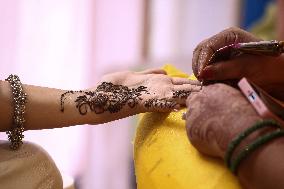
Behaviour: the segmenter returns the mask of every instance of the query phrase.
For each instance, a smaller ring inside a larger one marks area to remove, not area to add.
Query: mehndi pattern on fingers
[[[178,98],[181,99],[185,99],[190,95],[192,91],[183,90],[179,90],[177,91],[173,91],[173,97],[174,99]]]
[[[111,82],[104,82],[99,85],[95,91],[67,91],[61,95],[61,111],[64,112],[64,102],[67,94],[82,94],[77,97],[75,101],[76,107],[81,115],[87,115],[88,109],[96,114],[100,114],[106,112],[115,113],[120,111],[123,107],[127,105],[131,108],[137,107],[138,101],[143,100],[140,96],[144,93],[149,94],[146,86],[140,86],[136,88],[128,88],[127,86],[119,85],[112,84]]]
[[[163,98],[159,99],[155,98],[151,98],[153,99],[150,99],[144,102],[145,109],[146,107],[147,109],[154,108],[169,109],[173,109],[177,104],[178,103],[167,98]]]

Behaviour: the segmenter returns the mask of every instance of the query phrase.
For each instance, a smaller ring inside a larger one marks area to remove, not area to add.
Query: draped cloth
[[[224,162],[218,159],[212,158],[208,156],[200,154],[190,143],[187,136],[185,126],[185,122],[182,118],[182,113],[186,111],[186,108],[178,112],[166,113],[146,113],[141,116],[137,130],[134,145],[134,150],[135,172],[138,189],[218,189],[222,188],[229,189],[242,189],[237,179],[225,166]],[[166,65],[164,68],[170,76],[190,78],[190,79],[194,79],[193,75],[190,77],[170,65]]]
[[[62,178],[60,173],[54,162],[45,150],[39,146],[29,142],[25,141],[19,150],[14,151],[9,148],[10,143],[7,141],[0,141],[0,188],[3,189],[59,189],[63,188]]]

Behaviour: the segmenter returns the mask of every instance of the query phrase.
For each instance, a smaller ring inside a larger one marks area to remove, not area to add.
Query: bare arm
[[[215,84],[204,88],[199,94],[191,95],[188,100],[189,113],[187,117],[187,127],[189,138],[194,146],[201,152],[217,157],[223,158],[228,144],[234,137],[247,128],[251,126],[257,121],[261,119],[242,95],[239,91],[224,85]],[[224,81],[234,79],[239,79],[246,77],[255,82],[265,90],[278,99],[283,100],[283,88],[284,78],[282,73],[284,69],[284,56],[274,57],[246,55],[241,56],[228,60],[217,62],[214,64],[207,65],[210,58],[219,48],[233,43],[257,41],[261,40],[249,33],[238,28],[229,28],[201,42],[196,48],[193,54],[193,69],[196,76],[203,80],[217,80]],[[242,162],[238,170],[239,178],[244,187],[250,189],[259,188],[274,188],[272,189],[284,188],[284,182],[283,178],[284,170],[284,162],[282,158],[284,154],[284,138],[278,138],[262,146],[250,155],[246,160]],[[257,132],[242,144],[249,144],[249,140],[254,140],[260,133]],[[277,14],[281,15],[284,0],[278,0],[280,10]],[[284,27],[278,26],[278,32],[279,37]],[[281,21],[281,16],[279,16],[278,25]]]
[[[70,96],[70,98],[65,104],[65,110],[63,114],[60,110],[60,100],[61,94],[65,92],[64,90],[50,88],[33,86],[29,85],[23,85],[24,90],[28,95],[28,101],[26,105],[26,111],[24,116],[26,121],[24,125],[26,130],[35,129],[45,129],[63,127],[73,125],[90,123],[90,115],[83,116],[82,117],[74,107],[74,96]],[[10,129],[12,124],[13,106],[13,102],[11,90],[9,83],[5,81],[1,81],[0,106],[0,118],[1,122],[0,131],[6,131]]]
[[[246,188],[251,189],[257,188],[258,189],[265,189],[269,188],[278,189],[282,189],[284,186],[283,173],[284,175],[284,163],[283,159],[284,155],[284,138],[282,137],[274,140],[262,146],[257,150],[251,154],[248,158],[243,161],[239,168],[239,173],[238,175],[241,182]]]
[[[261,119],[250,104],[241,93],[241,92],[229,86],[222,84],[213,84],[215,85],[206,86],[198,93],[190,95],[187,101],[188,111],[187,116],[187,130],[190,141],[200,152],[216,157],[218,157],[224,160],[225,153],[228,145],[235,137]],[[283,177],[284,171],[284,163],[283,159],[284,153],[284,137],[277,138],[261,146],[255,151],[248,155],[246,159],[242,161],[238,169],[238,176],[241,183],[246,189],[268,189],[266,188],[280,189],[284,188],[284,181]],[[270,126],[256,131],[242,142],[237,148],[235,153],[233,154],[233,158],[250,143],[260,136],[272,131]]]
[[[28,100],[26,104],[26,112],[24,116],[26,121],[24,125],[26,130],[44,129],[57,128],[75,125],[88,124],[98,124],[107,122],[148,111],[152,111],[167,112],[176,109],[185,104],[185,100],[191,90],[199,90],[200,87],[191,84],[195,82],[186,79],[178,78],[172,78],[166,75],[165,71],[158,69],[141,72],[120,72],[107,75],[103,77],[101,82],[93,88],[81,91],[68,91],[57,89],[27,85],[23,85],[24,90],[28,96]],[[13,104],[11,88],[8,82],[4,81],[0,81],[0,131],[8,131],[12,126]],[[178,91],[183,91],[180,95],[176,96],[174,94]]]

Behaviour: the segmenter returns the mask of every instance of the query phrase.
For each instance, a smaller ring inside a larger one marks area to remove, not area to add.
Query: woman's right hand
[[[262,40],[245,31],[238,28],[229,28],[203,41],[198,45],[194,51],[193,56],[193,62],[192,60],[194,74],[196,75],[199,80],[210,81],[221,81],[235,79],[241,79],[243,76],[248,78],[273,96],[281,100],[284,100],[284,56],[275,57],[256,55],[242,55],[226,61],[222,61],[211,64],[208,65],[209,60],[216,51],[222,47],[236,43],[245,42],[259,41]]]

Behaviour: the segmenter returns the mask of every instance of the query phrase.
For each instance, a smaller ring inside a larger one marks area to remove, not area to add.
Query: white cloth
[[[9,149],[9,141],[0,141],[0,188],[3,189],[62,189],[63,187],[62,178],[60,173],[54,162],[45,150],[39,146],[35,144],[28,142],[24,142],[20,149],[15,151]]]

